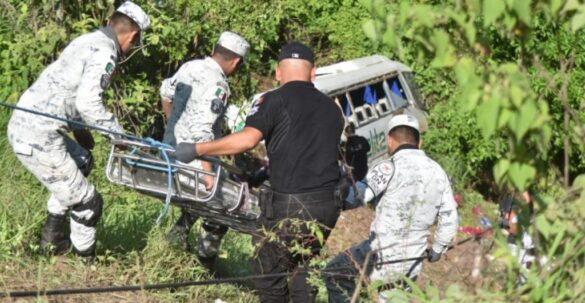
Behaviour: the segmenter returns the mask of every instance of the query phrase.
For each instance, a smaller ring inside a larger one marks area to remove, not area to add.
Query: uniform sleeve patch
[[[227,98],[227,94],[225,90],[223,89],[224,88],[218,87],[214,95],[218,98],[222,100],[224,102],[226,102]]]
[[[106,66],[105,70],[108,75],[112,75],[114,71],[115,67],[110,61]]]
[[[224,110],[224,104],[223,100],[219,99],[213,99],[211,103],[211,111],[215,114],[222,114]]]
[[[111,79],[111,75],[106,73],[102,75],[100,81],[100,87],[104,90],[109,86]]]
[[[249,117],[252,116],[258,112],[260,106],[264,101],[264,94],[257,99],[255,101],[249,111],[247,116]]]

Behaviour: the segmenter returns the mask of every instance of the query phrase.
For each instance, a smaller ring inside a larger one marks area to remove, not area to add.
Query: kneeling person
[[[383,262],[409,258],[421,257],[427,249],[427,243],[431,227],[438,217],[438,224],[435,231],[434,242],[430,251],[429,261],[433,262],[438,261],[442,253],[446,251],[457,231],[457,210],[449,180],[441,166],[431,159],[420,148],[419,122],[412,115],[396,115],[389,121],[388,132],[388,142],[391,158],[382,162],[369,171],[366,177],[368,188],[365,194],[365,201],[378,200],[375,216],[371,226],[370,238],[331,260],[325,270],[348,275],[331,275],[324,277],[329,293],[329,302],[349,302],[356,286],[352,276],[359,275],[358,269],[354,268],[356,262],[363,268],[367,253],[372,253],[366,269],[371,281],[381,280],[388,286],[400,285],[402,277],[406,276],[414,280],[419,274],[422,268],[422,261],[413,261],[387,264]],[[381,293],[381,302],[386,300]]]

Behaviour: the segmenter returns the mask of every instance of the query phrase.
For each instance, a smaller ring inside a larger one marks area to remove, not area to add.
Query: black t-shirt
[[[266,142],[270,169],[270,182],[273,189],[278,192],[285,193],[300,193],[332,188],[339,182],[340,170],[337,162],[338,156],[338,148],[343,125],[343,120],[340,110],[331,99],[316,89],[311,82],[293,81],[287,83],[279,88],[263,95],[253,106],[246,120],[246,126],[255,128],[261,131]]]
[[[345,147],[345,157],[347,164],[353,168],[352,171],[353,178],[357,181],[364,179],[367,173],[368,168],[367,159],[368,161],[367,154],[370,150],[370,146],[368,142],[364,137],[356,135],[348,137]]]

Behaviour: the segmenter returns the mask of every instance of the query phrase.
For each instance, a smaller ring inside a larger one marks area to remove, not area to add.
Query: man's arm
[[[94,53],[85,65],[81,81],[78,87],[76,95],[75,104],[76,108],[84,121],[88,124],[101,127],[119,133],[123,133],[123,130],[114,115],[105,109],[102,99],[102,94],[109,85],[114,68],[115,63],[111,58],[111,53],[100,49]]]
[[[394,174],[394,163],[390,160],[385,161],[377,165],[369,171],[366,177],[366,181],[367,187],[364,196],[364,203],[368,203],[378,197],[385,192]]]
[[[161,98],[161,103],[163,111],[167,120],[169,119],[172,111],[172,101],[168,98]]]
[[[238,154],[253,148],[261,141],[263,137],[260,131],[252,127],[245,127],[242,131],[232,134],[217,140],[203,143],[198,143],[196,146],[196,151],[199,156],[218,156]]]
[[[440,207],[438,213],[438,221],[433,244],[432,249],[439,254],[445,252],[455,236],[458,228],[458,220],[457,205],[454,199],[451,187],[447,185],[441,197]]]

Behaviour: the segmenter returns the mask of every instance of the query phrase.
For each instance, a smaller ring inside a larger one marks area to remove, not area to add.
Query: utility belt
[[[342,200],[338,190],[332,189],[311,192],[290,194],[277,192],[267,187],[261,187],[259,191],[259,204],[262,214],[269,219],[274,217],[274,207],[281,207],[293,201],[299,201],[304,205],[321,204],[327,201],[331,201],[334,207],[342,208]]]

